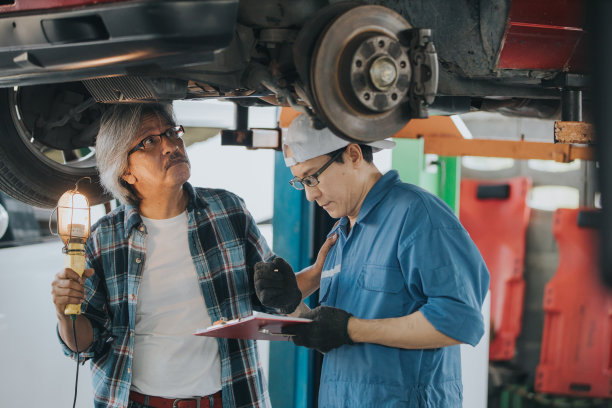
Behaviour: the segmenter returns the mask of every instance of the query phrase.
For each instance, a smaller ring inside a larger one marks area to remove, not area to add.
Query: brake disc
[[[308,95],[310,96],[310,73],[311,59],[315,46],[320,35],[330,23],[332,21],[341,14],[352,8],[360,6],[359,2],[341,1],[343,2],[331,4],[321,9],[311,18],[307,22],[301,29],[293,46],[293,57],[296,70]]]
[[[407,21],[397,13],[385,7],[372,5],[354,7],[340,15],[330,23],[319,38],[312,54],[310,70],[310,83],[315,111],[336,134],[354,142],[370,142],[391,136],[399,131],[411,118],[426,116],[426,111],[419,110],[413,99],[414,79],[420,78],[416,88],[423,89],[423,67],[419,65],[416,73],[417,62],[412,58],[414,44],[418,49],[418,38],[410,34],[415,32]],[[426,62],[431,63],[431,57]]]

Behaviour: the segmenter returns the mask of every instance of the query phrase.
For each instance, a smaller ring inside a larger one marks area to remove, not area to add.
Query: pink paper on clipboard
[[[252,315],[243,318],[231,320],[226,322],[213,325],[206,328],[197,330],[194,334],[200,336],[241,339],[265,340],[278,341],[289,341],[291,336],[282,334],[282,328],[291,325],[308,323],[312,321],[309,319],[270,314],[254,311]]]

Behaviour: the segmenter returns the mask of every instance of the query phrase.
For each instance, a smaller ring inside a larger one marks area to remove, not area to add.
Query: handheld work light
[[[68,191],[61,196],[58,202],[57,211],[57,222],[58,234],[64,243],[63,251],[66,255],[65,260],[65,267],[72,269],[81,276],[85,269],[85,252],[84,245],[90,233],[90,210],[88,201],[86,197],[78,191],[78,181],[75,189]],[[80,314],[80,305],[76,304],[68,304],[65,309],[65,315],[76,315]]]

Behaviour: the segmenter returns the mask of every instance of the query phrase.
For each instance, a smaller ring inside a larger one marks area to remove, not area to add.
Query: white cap
[[[289,167],[316,157],[327,154],[344,147],[351,143],[350,142],[337,136],[327,128],[321,130],[317,130],[311,127],[308,117],[303,114],[295,118],[289,127],[287,132],[283,136],[282,147],[286,166]],[[361,143],[372,147],[372,152],[377,152],[383,149],[390,149],[396,146],[395,142],[388,140],[374,141],[376,142]],[[293,155],[287,158],[288,153]],[[288,146],[290,151],[286,150]]]

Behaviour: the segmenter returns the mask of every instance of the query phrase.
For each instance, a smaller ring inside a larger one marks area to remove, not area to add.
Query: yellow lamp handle
[[[80,243],[68,243],[67,252],[65,256],[65,267],[73,269],[77,273],[81,276],[83,275],[85,268],[85,259],[84,244]],[[67,315],[77,315],[81,314],[81,304],[67,304],[64,313]]]

